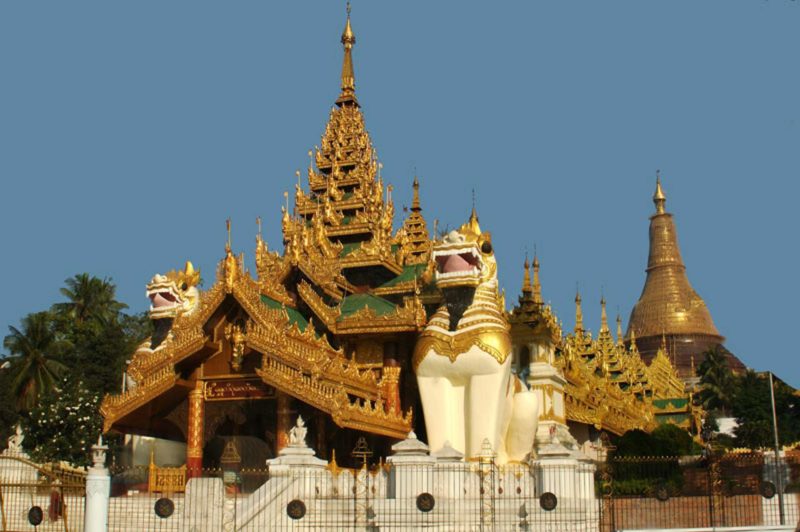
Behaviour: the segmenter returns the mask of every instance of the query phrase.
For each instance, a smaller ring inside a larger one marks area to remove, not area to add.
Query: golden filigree
[[[497,360],[502,365],[511,353],[511,339],[505,331],[490,326],[490,328],[477,328],[473,330],[450,335],[433,330],[429,328],[425,330],[418,340],[414,352],[412,364],[415,371],[425,355],[432,351],[441,356],[446,356],[452,363],[460,355],[467,352],[471,347],[476,346]]]

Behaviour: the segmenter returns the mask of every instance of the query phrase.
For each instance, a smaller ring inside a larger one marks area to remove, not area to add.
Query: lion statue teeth
[[[532,449],[538,423],[538,402],[535,394],[529,391],[524,383],[511,374],[511,349],[510,329],[498,294],[497,269],[490,234],[481,231],[474,209],[469,221],[434,244],[431,257],[435,283],[442,292],[445,301],[429,320],[415,347],[413,362],[421,397],[429,445],[432,450],[439,450],[447,442],[470,458],[478,457],[484,439],[488,439],[497,455],[498,463],[525,460]]]
[[[168,318],[174,319],[181,315],[192,313],[200,296],[197,286],[200,280],[200,272],[194,268],[191,262],[187,261],[183,271],[170,271],[166,275],[156,274],[147,285],[146,293],[151,302],[149,311],[151,319],[156,320]]]

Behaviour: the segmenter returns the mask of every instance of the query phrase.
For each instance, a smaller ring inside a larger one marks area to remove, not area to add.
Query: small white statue
[[[305,427],[305,423],[301,416],[298,416],[296,424],[289,432],[289,446],[294,447],[307,447],[306,440],[307,428]]]
[[[21,425],[17,423],[15,434],[9,437],[7,441],[8,445],[7,449],[9,454],[19,454],[23,452],[22,443],[25,437],[22,431]]]

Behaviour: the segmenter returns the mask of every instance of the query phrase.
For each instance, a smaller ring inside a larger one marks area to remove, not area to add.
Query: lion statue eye
[[[186,291],[188,287],[187,283],[183,283],[181,286],[181,290],[184,291]]]
[[[485,254],[489,254],[492,253],[493,249],[491,243],[487,241],[485,241],[481,246],[481,252]]]

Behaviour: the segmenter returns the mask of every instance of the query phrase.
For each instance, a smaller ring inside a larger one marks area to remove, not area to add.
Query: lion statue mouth
[[[435,280],[438,287],[442,289],[461,287],[475,287],[480,284],[484,266],[480,250],[475,242],[469,242],[460,232],[452,231],[443,238],[442,244],[435,247],[433,251],[433,259],[436,265]]]
[[[195,271],[191,263],[188,263],[183,271],[172,271],[164,275],[156,274],[147,285],[146,294],[150,301],[150,318],[154,320],[171,319],[177,318],[181,314],[188,313],[193,309],[197,301],[198,294],[196,286],[199,281],[199,271]]]

